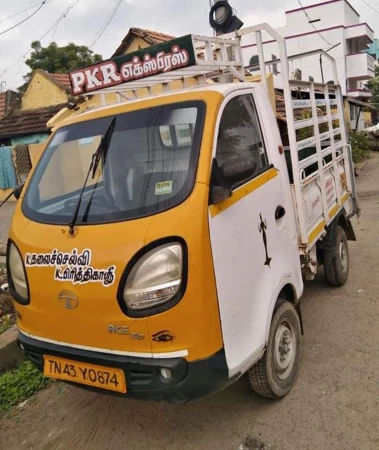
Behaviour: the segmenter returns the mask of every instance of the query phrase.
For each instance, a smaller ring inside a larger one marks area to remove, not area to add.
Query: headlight
[[[183,250],[181,244],[177,243],[173,243],[160,246],[146,253],[133,267],[126,281],[123,293],[123,298],[128,309],[133,310],[142,310],[158,306],[168,302],[176,296],[182,284],[183,260]]]
[[[9,246],[8,253],[8,265],[10,286],[16,295],[15,294],[15,299],[21,303],[26,304],[29,302],[29,295],[27,282],[25,270],[23,261],[19,251],[16,246],[12,241]]]

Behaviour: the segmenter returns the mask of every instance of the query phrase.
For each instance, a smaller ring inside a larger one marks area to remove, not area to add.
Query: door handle
[[[285,214],[286,212],[284,207],[280,205],[278,206],[277,207],[275,213],[275,219],[278,220],[282,218]]]

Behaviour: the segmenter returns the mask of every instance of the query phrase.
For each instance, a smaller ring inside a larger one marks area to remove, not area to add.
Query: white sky
[[[111,56],[131,27],[147,28],[179,36],[189,33],[211,35],[212,31],[208,24],[209,0],[123,0],[117,13],[104,33],[92,49],[106,58]],[[23,83],[22,76],[29,72],[28,68],[23,62],[22,56],[29,48],[32,41],[37,40],[48,31],[69,6],[77,0],[50,0],[29,20],[1,36],[1,32],[21,21],[33,12],[43,0],[0,0],[0,81],[6,81],[5,89],[15,89]],[[59,45],[64,45],[70,42],[80,45],[90,45],[96,35],[108,16],[119,0],[79,0],[79,2],[59,24],[51,30],[41,42],[44,47],[53,39]],[[285,10],[299,7],[298,0],[266,0],[258,2],[257,0],[230,0],[231,5],[237,10],[238,17],[243,21],[245,26],[266,22],[275,27],[283,26],[285,22]],[[366,22],[375,30],[375,35],[379,36],[379,0],[350,0],[351,5],[360,13],[362,22]],[[34,5],[36,7],[10,19],[4,19]],[[313,0],[302,0],[303,6],[320,2]],[[4,69],[18,60],[17,64],[2,75]],[[378,13],[365,4],[370,4]]]

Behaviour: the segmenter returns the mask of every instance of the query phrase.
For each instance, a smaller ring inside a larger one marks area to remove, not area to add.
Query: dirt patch
[[[0,292],[0,334],[8,329],[16,323],[15,309],[14,308],[12,298],[7,294]],[[7,282],[7,278],[6,271],[4,266],[0,266],[0,286]]]
[[[377,189],[375,190],[373,190],[365,192],[359,194],[359,199],[375,197],[378,197],[379,195],[379,190]]]
[[[239,450],[275,450],[273,446],[270,444],[266,444],[260,441],[249,436],[248,436],[238,449]]]

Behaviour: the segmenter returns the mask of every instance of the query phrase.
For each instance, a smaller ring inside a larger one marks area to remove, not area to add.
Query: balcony
[[[370,90],[364,89],[348,89],[347,93],[349,97],[357,98],[361,97],[364,98],[368,98],[372,97],[372,93]]]
[[[346,39],[361,39],[366,45],[372,43],[374,40],[374,31],[365,23],[361,23],[363,24],[359,24],[346,27]]]
[[[373,57],[365,53],[358,53],[360,54],[347,55],[347,78],[352,79],[359,80],[363,80],[368,79],[374,77],[375,73],[375,65],[374,67],[375,60]]]

